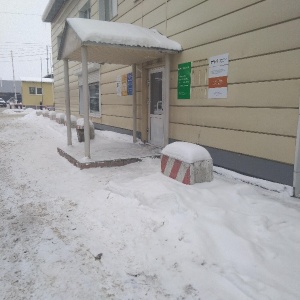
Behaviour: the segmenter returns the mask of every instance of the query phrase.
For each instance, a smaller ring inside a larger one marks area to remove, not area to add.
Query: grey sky
[[[11,55],[11,51],[13,52],[15,76],[17,81],[22,77],[40,77],[47,75],[47,45],[48,47],[48,69],[50,74],[51,66],[50,67],[51,58],[51,28],[49,23],[44,23],[41,18],[45,8],[50,0],[0,0],[0,79],[5,80],[12,80],[13,78]],[[41,57],[42,59],[42,73],[41,70]]]

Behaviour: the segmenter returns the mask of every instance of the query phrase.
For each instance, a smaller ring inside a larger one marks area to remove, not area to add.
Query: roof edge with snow
[[[110,22],[90,19],[76,18],[68,18],[66,21],[64,31],[58,53],[58,60],[66,58],[70,60],[81,61],[80,47],[84,45],[88,46],[88,56],[90,62],[124,64],[128,64],[144,62],[161,57],[166,53],[178,53],[182,51],[181,45],[177,42],[172,40],[161,34],[156,30],[146,28],[126,23]]]
[[[50,0],[44,11],[43,15],[42,16],[42,21],[45,22],[52,22],[58,13],[64,5],[69,0]]]
[[[42,78],[32,77],[22,77],[20,78],[21,82],[39,82],[48,83],[52,83],[55,81],[51,78],[44,78],[40,79]]]

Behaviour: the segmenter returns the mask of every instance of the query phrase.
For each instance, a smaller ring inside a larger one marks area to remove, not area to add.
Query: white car
[[[0,107],[6,107],[7,105],[5,101],[1,98],[0,99]]]

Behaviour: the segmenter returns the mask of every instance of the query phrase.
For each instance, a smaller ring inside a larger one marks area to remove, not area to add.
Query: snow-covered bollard
[[[73,115],[70,116],[71,122],[71,128],[76,128],[77,124],[77,118]],[[64,118],[64,125],[67,125],[66,119],[66,115]]]
[[[59,124],[64,124],[64,120],[65,114],[63,113],[57,113],[56,116],[56,122]]]
[[[42,115],[45,117],[49,117],[49,111],[47,109],[42,111]]]
[[[84,142],[84,120],[85,119],[81,118],[77,120],[76,130],[79,143],[80,142]],[[89,120],[90,138],[90,139],[94,139],[95,137],[94,124]]]
[[[50,110],[49,115],[50,120],[56,120],[56,112],[55,111],[51,111]]]
[[[213,161],[209,153],[206,149],[201,146],[195,144],[184,142],[175,142],[168,145],[162,150],[161,163],[161,172],[165,175],[171,178],[188,185],[192,185],[196,183],[209,182],[213,180]]]
[[[42,110],[36,110],[36,115],[38,116],[42,115]]]

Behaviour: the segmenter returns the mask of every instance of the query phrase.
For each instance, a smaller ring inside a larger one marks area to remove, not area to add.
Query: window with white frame
[[[90,83],[89,85],[89,89],[90,107],[90,113],[93,114],[99,114],[99,82],[94,82],[96,83]]]
[[[29,87],[29,94],[36,94],[36,88],[34,87]]]
[[[82,18],[90,19],[91,17],[91,12],[90,1],[86,1],[88,2],[83,6],[79,12],[79,17]]]
[[[112,20],[116,15],[117,17],[118,9],[118,0],[99,0],[99,19],[102,20],[108,21]]]
[[[89,101],[90,110],[90,114],[94,116],[100,116],[101,100],[100,86],[99,82],[100,74],[99,68],[98,70],[90,72],[88,75]],[[83,92],[82,77],[80,74],[78,78],[79,82],[79,111],[80,115],[84,115],[84,107]]]
[[[34,95],[41,95],[43,94],[43,90],[42,88],[34,87],[29,87],[29,94]]]

